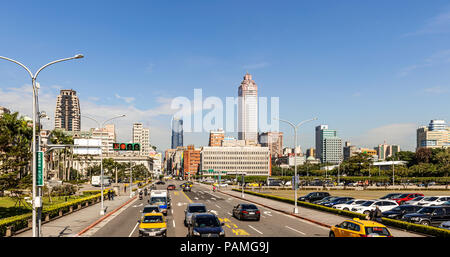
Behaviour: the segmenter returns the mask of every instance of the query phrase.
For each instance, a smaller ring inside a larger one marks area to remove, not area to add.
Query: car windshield
[[[152,197],[151,199],[151,203],[154,204],[165,204],[166,202],[166,198],[164,197]]]
[[[344,203],[345,204],[351,204],[355,202],[355,200],[350,200]]]
[[[360,205],[365,206],[370,206],[374,203],[376,202],[372,201],[367,201],[364,203]]]
[[[163,220],[162,216],[145,216],[143,220],[143,223],[162,223],[163,221]]]
[[[368,201],[366,200],[359,200],[353,203],[356,204],[362,204]]]
[[[150,213],[154,211],[157,212],[159,212],[159,209],[156,207],[145,207],[143,211],[143,213]]]
[[[403,209],[399,206],[396,207],[390,210],[393,211],[400,211]]]
[[[438,197],[426,197],[422,200],[427,201],[434,201],[438,199]]]
[[[417,210],[417,213],[424,214],[431,214],[435,209],[436,208],[423,207],[425,208],[421,208],[418,212]]]
[[[258,208],[254,205],[248,204],[244,204],[240,206],[242,206],[242,209],[255,210]]]
[[[365,230],[367,235],[370,236],[390,236],[390,234],[386,227],[366,227]]]
[[[423,199],[425,197],[421,196],[419,196],[415,198],[410,201],[419,201]]]
[[[386,199],[398,196],[400,194],[389,194],[385,196],[380,198],[381,199]]]
[[[209,216],[205,217],[196,217],[195,222],[195,226],[198,227],[216,227],[220,226],[219,220],[215,217]]]
[[[411,194],[402,194],[398,196],[395,197],[398,198],[405,198],[409,195]]]
[[[206,207],[204,206],[190,206],[189,208],[189,212],[192,213],[196,213],[207,212]]]

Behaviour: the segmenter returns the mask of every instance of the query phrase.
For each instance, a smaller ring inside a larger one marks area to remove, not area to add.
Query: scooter
[[[142,200],[143,199],[143,195],[141,191],[139,194],[139,200]]]

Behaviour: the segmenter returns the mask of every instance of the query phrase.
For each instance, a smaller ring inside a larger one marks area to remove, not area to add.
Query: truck
[[[92,176],[91,183],[92,186],[101,186],[101,176]],[[103,176],[103,185],[106,186],[110,186],[111,184],[111,180],[109,176]]]
[[[168,195],[167,190],[152,190],[150,196],[149,204],[153,205],[157,205],[160,209],[163,214],[166,215],[167,215],[168,208],[170,208],[170,199]]]

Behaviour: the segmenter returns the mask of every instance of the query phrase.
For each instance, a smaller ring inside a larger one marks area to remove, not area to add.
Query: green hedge
[[[438,228],[430,226],[426,226],[387,218],[382,218],[383,224],[402,229],[409,231],[414,232],[425,234],[433,236],[446,237],[450,237],[450,231],[445,229]],[[366,215],[354,212],[348,211],[340,210],[311,203],[301,201],[297,201],[297,204],[304,207],[332,213],[339,215],[346,216],[352,218],[356,218],[365,219]],[[245,193],[258,196],[265,198],[279,201],[291,204],[294,204],[294,200],[282,197],[266,194],[259,193],[250,191],[244,191]],[[241,192],[241,190],[235,189],[231,189],[234,191]]]
[[[101,196],[101,192],[99,190],[97,194],[78,199],[64,203],[53,205],[49,207],[43,209],[42,214],[42,219],[44,220],[46,215],[49,215],[50,219],[59,216],[59,211],[63,211],[63,214],[69,212],[71,206],[76,208],[80,203],[83,206],[87,201],[92,203],[96,201]],[[0,236],[5,236],[7,227],[13,226],[13,231],[17,231],[28,227],[28,220],[32,218],[32,213],[25,214],[1,219],[0,220]],[[109,191],[108,189],[103,192],[106,193]]]

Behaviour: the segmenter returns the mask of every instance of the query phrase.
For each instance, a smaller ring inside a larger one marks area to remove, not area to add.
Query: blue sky
[[[170,146],[170,100],[178,96],[193,98],[194,88],[202,88],[203,96],[234,97],[246,71],[252,74],[259,88],[259,96],[280,98],[280,117],[296,122],[317,116],[319,121],[301,126],[299,141],[303,149],[314,145],[314,125],[328,124],[330,128],[337,129],[340,136],[360,146],[371,147],[383,142],[400,144],[403,148],[413,150],[415,146],[415,129],[435,118],[450,120],[450,5],[448,1],[282,1],[187,1],[9,1],[1,4],[0,29],[0,55],[15,59],[35,70],[47,62],[79,53],[86,55],[84,59],[53,65],[39,75],[41,108],[53,115],[59,89],[73,88],[80,94],[82,113],[104,120],[116,114],[126,113],[127,118],[115,121],[121,140],[130,140],[132,122],[139,121],[151,128],[151,143],[162,150]],[[19,66],[0,60],[0,104],[28,115],[31,111],[30,81]],[[186,133],[185,144],[205,145],[208,139],[205,133]],[[280,128],[285,134],[285,146],[292,146],[292,131],[282,124]],[[91,121],[83,120],[83,128],[95,127]],[[51,120],[46,123],[48,128],[53,128]]]

